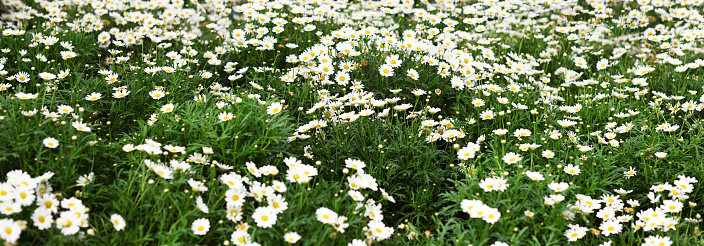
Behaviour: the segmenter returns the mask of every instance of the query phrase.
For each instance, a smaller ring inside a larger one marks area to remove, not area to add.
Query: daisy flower
[[[485,101],[484,100],[479,98],[476,98],[472,100],[472,105],[475,107],[480,107],[485,105]],[[483,116],[482,118],[484,118]]]
[[[570,120],[558,120],[557,123],[564,128],[570,127],[576,125],[577,123],[577,122]]]
[[[503,157],[503,161],[508,164],[513,164],[518,162],[522,160],[522,158],[520,155],[513,152],[509,152]]]
[[[349,74],[346,72],[340,72],[336,74],[335,78],[335,82],[336,82],[340,85],[344,86],[348,84],[349,82]]]
[[[159,89],[158,90],[154,90],[149,92],[150,97],[155,100],[158,100],[164,97],[165,96],[165,92],[163,90]]]
[[[22,206],[27,206],[31,205],[34,201],[36,197],[35,194],[35,190],[26,186],[21,186],[16,188],[15,193],[16,197],[15,199],[15,203],[19,203]]]
[[[130,94],[131,92],[125,89],[118,89],[114,92],[113,93],[113,97],[119,99],[123,98]]]
[[[33,94],[31,93],[27,93],[17,92],[15,95],[18,99],[23,100],[37,99],[38,95],[38,93]]]
[[[280,193],[276,195],[272,195],[268,197],[267,198],[269,205],[269,206],[274,212],[278,214],[283,212],[284,211],[288,208],[288,204]]]
[[[317,220],[325,224],[331,224],[335,223],[336,220],[337,222],[338,215],[333,211],[327,208],[323,207],[316,209],[316,214]]]
[[[40,208],[35,209],[31,217],[34,225],[35,226],[40,230],[44,230],[50,228],[52,225],[53,220],[51,212],[51,210],[44,209]]]
[[[52,74],[53,73],[41,72],[43,73],[39,73],[39,77],[40,77],[44,80],[46,81],[53,80],[56,78],[56,75]]]
[[[548,185],[548,188],[554,191],[555,192],[562,192],[568,189],[569,188],[569,184],[562,182],[561,183],[553,182]]]
[[[573,242],[578,240],[584,237],[589,230],[588,228],[577,225],[570,224],[569,226],[568,224],[569,229],[565,232],[565,236],[567,237],[568,241]]]
[[[222,113],[218,114],[218,118],[223,122],[231,120],[235,116],[232,113],[228,112],[220,112]]]
[[[492,209],[486,205],[482,203],[478,203],[474,206],[477,206],[471,210],[470,210],[469,214],[471,218],[481,218],[484,216],[488,209]]]
[[[614,220],[605,220],[600,226],[599,228],[604,236],[608,236],[613,234],[617,234],[621,232],[623,227],[622,226],[618,221]]]
[[[544,180],[544,177],[540,172],[526,171],[526,176],[528,176],[531,180],[536,181],[540,181]]]
[[[629,166],[629,170],[628,171],[624,171],[623,174],[626,178],[627,179],[628,179],[636,175],[636,171],[637,172],[633,167]]]
[[[174,104],[170,103],[168,104],[166,104],[162,106],[160,110],[161,110],[162,113],[169,113],[173,112],[174,108]]]
[[[256,177],[261,177],[261,173],[262,174],[253,162],[245,162],[247,169],[250,173]]]
[[[78,55],[75,52],[71,51],[61,51],[60,53],[62,57],[62,59],[66,60],[72,58],[76,57]]]
[[[70,73],[70,69],[66,69],[61,71],[57,74],[57,78],[60,79],[66,78],[69,74]]]
[[[542,156],[549,159],[553,158],[555,155],[555,153],[553,151],[549,150],[545,150],[542,152]]]
[[[514,136],[518,138],[524,137],[528,137],[531,136],[532,132],[529,130],[521,128],[522,129],[519,129],[514,132]]]
[[[8,202],[13,200],[15,196],[14,195],[15,189],[12,184],[6,183],[0,183],[0,201],[4,202]]]
[[[669,237],[666,236],[662,237],[658,235],[654,235],[646,238],[644,240],[643,246],[669,246],[673,244]]]
[[[458,159],[465,160],[467,160],[471,158],[474,158],[476,152],[473,147],[468,145],[468,146],[465,147],[461,149],[457,152],[457,155]]]
[[[171,179],[173,178],[172,174],[173,172],[174,171],[169,168],[165,166],[158,164],[152,166],[153,171],[162,178],[167,179]]]
[[[196,207],[204,213],[209,213],[209,209],[205,203],[204,202],[202,197],[200,196],[199,195],[196,199]]]
[[[76,182],[79,187],[85,186],[89,184],[93,181],[94,175],[93,171],[89,174],[80,176],[77,180]]]
[[[602,59],[598,61],[596,67],[597,65],[597,70],[601,70],[605,69],[609,67],[609,63],[607,59],[605,58]]]
[[[418,80],[419,75],[417,71],[413,69],[409,69],[407,72],[409,78],[411,78],[413,80]]]
[[[74,111],[73,108],[67,105],[59,105],[57,108],[57,113],[62,114],[72,113]]]
[[[372,220],[368,224],[369,229],[366,234],[370,237],[376,240],[383,240],[389,238],[393,233],[394,229],[390,227],[386,227],[383,223],[384,222]]]
[[[495,113],[491,110],[485,110],[487,111],[483,111],[480,115],[480,118],[483,120],[489,120],[494,119],[495,115]]]
[[[227,206],[230,207],[240,207],[244,204],[246,195],[246,190],[242,189],[235,188],[233,189],[229,189],[225,194]]]
[[[125,226],[126,228],[126,223],[122,216],[118,214],[112,214],[110,218],[110,220],[112,223],[116,231],[119,231],[124,230]]]
[[[524,213],[525,216],[529,217],[533,218],[531,217],[534,217],[535,214],[529,210],[525,210]]]
[[[187,181],[187,182],[193,191],[198,192],[204,192],[209,190],[209,188],[203,182],[194,180],[193,178],[192,178]],[[171,170],[167,168],[165,168],[168,170]]]
[[[683,203],[678,200],[663,200],[663,204],[659,207],[663,210],[670,213],[677,213],[681,211],[683,207]]]
[[[393,68],[391,65],[387,64],[384,64],[379,67],[379,72],[382,76],[387,77],[391,77],[393,74]]]
[[[18,74],[14,75],[14,77],[18,82],[23,83],[28,83],[30,81],[29,74],[28,74],[25,72],[19,72]]]
[[[481,218],[486,222],[492,224],[493,224],[498,221],[501,216],[501,214],[498,209],[494,208],[490,208],[483,214],[485,215]]]
[[[250,236],[246,230],[235,230],[231,235],[231,241],[236,245],[245,245],[251,242]]]
[[[253,212],[252,216],[257,226],[261,228],[269,228],[276,224],[277,217],[276,213],[272,208],[268,207],[259,207]]]
[[[100,99],[101,99],[101,93],[93,92],[95,93],[92,93],[86,96],[85,99],[88,101],[96,101]]]
[[[274,115],[279,113],[282,109],[282,104],[278,102],[275,102],[273,103],[267,107],[267,113],[271,115]]]
[[[497,189],[495,187],[499,185],[495,179],[491,178],[486,178],[479,183],[479,186],[486,192],[490,192]]]
[[[391,55],[387,57],[386,56],[385,62],[391,66],[392,68],[396,68],[401,66],[402,61],[399,59],[399,55]]]
[[[563,171],[568,174],[571,175],[578,175],[582,172],[581,171],[578,165],[576,166],[572,165],[574,164],[569,164],[568,166],[564,167]]]
[[[0,239],[8,243],[13,244],[19,239],[22,228],[18,222],[11,219],[0,219]]]
[[[476,199],[470,200],[465,199],[460,203],[461,209],[462,207],[463,212],[470,214],[471,214],[477,209],[478,209],[485,205],[479,200],[474,200]]]
[[[496,129],[492,131],[495,135],[500,136],[506,135],[505,134],[509,131],[506,129]]]
[[[290,244],[294,244],[301,239],[301,237],[298,233],[294,232],[289,232],[285,234],[284,237],[285,242],[289,243]]]
[[[318,67],[319,72],[325,75],[332,75],[334,72],[334,68],[332,64],[333,63],[321,63]]]
[[[118,78],[118,74],[114,73],[110,74],[105,77],[106,83],[111,84],[112,84],[119,81]]]
[[[88,124],[79,121],[75,121],[71,124],[76,130],[84,132],[90,132],[91,130],[91,128],[86,125]]]
[[[394,106],[394,109],[398,111],[404,111],[412,107],[412,104],[400,104],[402,105],[398,105]]]
[[[287,189],[286,185],[282,181],[276,180],[275,179],[272,183],[272,186],[275,191],[281,193],[285,192]]]
[[[54,148],[58,147],[59,143],[59,141],[57,139],[50,137],[43,139],[43,143],[46,147],[50,148]]]
[[[194,234],[199,235],[204,235],[209,231],[210,227],[210,223],[208,219],[205,218],[201,218],[196,220],[192,223],[191,228]]]
[[[345,164],[347,168],[351,168],[356,170],[360,170],[366,167],[366,165],[363,161],[349,158],[345,160]]]

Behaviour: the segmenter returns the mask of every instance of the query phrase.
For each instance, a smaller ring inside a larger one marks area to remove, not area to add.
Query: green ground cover
[[[701,233],[704,193],[699,182],[704,178],[704,71],[704,20],[701,0],[576,1],[572,0],[397,1],[291,0],[256,1],[112,0],[1,0],[0,13],[0,242],[10,245],[392,245],[704,245]]]

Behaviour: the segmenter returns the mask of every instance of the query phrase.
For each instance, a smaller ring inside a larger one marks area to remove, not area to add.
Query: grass
[[[702,126],[704,88],[701,2],[677,2],[666,8],[661,1],[560,2],[426,1],[375,2],[365,1],[224,1],[198,2],[176,0],[137,2],[111,1],[84,2],[2,1],[0,9],[0,242],[10,245],[366,245],[700,245],[704,170],[704,130]]]

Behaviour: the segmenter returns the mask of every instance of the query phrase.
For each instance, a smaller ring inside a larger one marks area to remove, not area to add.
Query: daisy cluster
[[[670,230],[675,230],[680,221],[679,214],[685,206],[684,202],[689,198],[688,194],[693,191],[693,184],[698,182],[696,178],[683,176],[679,176],[672,186],[668,183],[650,186],[652,191],[648,195],[650,206],[642,207],[639,201],[631,199],[625,202],[621,198],[632,192],[621,189],[615,190],[620,195],[610,195],[604,194],[598,199],[577,193],[577,203],[568,205],[569,210],[562,211],[563,216],[570,221],[575,220],[575,216],[579,214],[588,221],[587,216],[593,215],[602,222],[594,232],[606,236],[618,234],[623,231],[623,224],[628,224],[636,230],[666,232]],[[575,224],[571,224],[565,234],[569,241],[575,241],[585,236],[588,229]],[[668,236],[654,240],[654,235],[645,240],[644,245],[659,245],[650,240],[665,242],[667,246],[672,244]],[[687,222],[696,224],[701,220],[693,218],[685,218]],[[698,204],[694,202],[689,202],[688,206],[693,207]],[[667,199],[662,199],[662,192],[666,192]]]
[[[685,213],[697,210],[692,164],[682,163],[696,150],[704,105],[701,77],[704,61],[702,0],[548,0],[410,1],[282,0],[140,1],[108,0],[37,1],[1,0],[0,5],[0,129],[3,135],[1,162],[16,162],[25,169],[58,168],[63,157],[76,158],[75,165],[106,161],[119,168],[130,166],[131,182],[157,183],[173,188],[183,183],[199,217],[190,222],[193,235],[211,234],[212,209],[237,225],[227,230],[230,245],[257,245],[256,230],[273,231],[293,204],[291,197],[317,188],[327,172],[315,157],[326,141],[367,125],[410,127],[410,137],[442,152],[453,162],[436,164],[462,170],[465,180],[451,172],[440,178],[423,180],[428,187],[409,187],[392,183],[403,196],[397,209],[416,208],[414,188],[426,192],[439,184],[463,196],[450,204],[490,224],[517,221],[515,213],[499,213],[519,205],[489,201],[538,188],[537,202],[523,202],[520,209],[555,209],[569,243],[594,234],[602,245],[611,245],[611,236],[644,231],[643,245],[667,245]],[[342,234],[361,231],[365,238],[352,240],[351,246],[393,239],[394,227],[385,226],[391,219],[382,212],[382,201],[397,202],[384,189],[394,171],[377,171],[379,163],[346,158],[343,170],[331,170],[340,186],[333,195],[348,194],[355,209],[329,205],[315,205],[315,218],[322,228]],[[52,172],[35,179],[23,171],[11,171],[0,187],[0,234],[4,242],[15,243],[28,223],[19,218],[21,209],[37,205],[31,219],[40,231],[54,226],[66,235],[78,234],[87,225],[88,208],[75,198],[64,199],[47,184]],[[238,140],[267,138],[276,118],[292,129],[278,138],[288,143],[257,142],[243,148]],[[90,189],[96,173],[65,177],[81,189]],[[273,232],[287,243],[296,244],[302,237],[297,231]],[[123,217],[115,213],[108,218],[117,231],[129,230]],[[643,175],[648,184],[635,193],[623,189]],[[331,156],[342,160],[357,149],[346,147]],[[257,129],[241,133],[250,122],[265,122]],[[422,233],[430,243],[444,244],[429,233]],[[610,187],[593,188],[592,176]],[[430,214],[399,214],[403,217],[431,218]],[[298,153],[317,164],[311,166],[296,158]],[[407,238],[416,239],[419,233],[409,228]],[[524,210],[525,217],[539,220],[531,210]],[[302,190],[293,195],[284,182]],[[252,149],[261,150],[265,158],[246,152]],[[474,228],[477,224],[468,219],[463,226]],[[217,139],[204,145],[198,138]],[[701,222],[695,217],[684,220],[693,224]],[[443,183],[451,178],[455,188]]]
[[[203,147],[203,154],[194,151],[184,162],[173,158],[167,166],[160,160],[153,161],[149,159],[144,160],[147,169],[165,180],[173,180],[177,170],[186,175],[192,175],[196,172],[189,163],[211,166],[227,173],[220,175],[219,181],[228,188],[223,191],[225,204],[225,217],[232,222],[239,224],[232,233],[230,240],[234,245],[259,245],[252,237],[249,224],[243,218],[249,197],[254,198],[248,203],[254,203],[256,208],[251,213],[251,217],[258,228],[272,228],[277,222],[279,217],[288,209],[289,205],[285,197],[287,189],[284,180],[292,184],[307,184],[319,173],[315,166],[304,164],[294,157],[286,157],[283,161],[288,168],[284,179],[278,180],[279,170],[276,166],[270,165],[258,166],[252,162],[245,163],[247,174],[241,175],[232,170],[232,167],[220,164],[215,160],[211,160],[208,155],[214,153],[210,147]],[[357,203],[354,214],[364,215],[369,221],[366,228],[367,241],[381,241],[390,237],[393,233],[393,228],[384,225],[383,218],[382,205],[362,193],[365,189],[381,192],[384,199],[395,202],[394,198],[388,195],[383,189],[379,188],[375,178],[364,172],[365,163],[359,160],[347,159],[345,163],[347,168],[355,170],[355,174],[348,176],[349,196]],[[136,145],[126,144],[123,148],[124,152],[140,151],[154,157],[161,155],[166,151],[176,154],[187,155],[186,149],[180,146],[164,145],[149,139],[145,139],[145,144]],[[315,211],[318,221],[332,226],[341,234],[350,226],[346,216],[339,215],[331,210],[323,207]],[[191,228],[195,235],[206,235],[210,230],[210,220],[206,218],[201,218],[193,221]],[[205,183],[189,178],[188,183],[193,192],[200,194],[211,190]],[[201,196],[196,196],[195,201],[195,207],[204,214],[210,213],[210,209]],[[114,215],[111,219],[116,230],[122,230],[126,223],[120,215]],[[284,242],[295,243],[302,237],[293,231],[284,235]],[[256,179],[267,179],[265,184]],[[149,179],[149,185],[155,182]]]
[[[63,235],[86,234],[94,234],[93,230],[89,229],[85,232],[80,229],[89,227],[89,210],[80,199],[75,197],[65,198],[59,193],[52,193],[53,189],[48,180],[55,175],[50,172],[34,178],[24,171],[14,169],[6,174],[6,182],[0,183],[0,219],[0,239],[7,243],[14,244],[18,241],[22,232],[28,229],[29,224],[27,219],[31,219],[31,224],[39,230],[45,230],[54,227],[60,230]],[[31,216],[27,218],[20,217],[24,210],[32,210]],[[79,198],[81,193],[77,192]]]
[[[480,218],[487,223],[493,224],[499,220],[501,216],[501,214],[498,209],[490,207],[486,205],[481,201],[477,200],[468,200],[466,199],[461,202],[460,206],[462,207],[463,212],[468,213],[471,218]]]
[[[382,204],[375,201],[362,193],[363,190],[368,189],[374,191],[380,191],[384,200],[385,199],[395,204],[395,199],[391,196],[382,188],[380,188],[375,178],[369,174],[365,174],[364,169],[366,165],[364,162],[357,159],[346,159],[345,164],[346,168],[352,169],[356,172],[347,178],[349,189],[348,194],[357,204],[355,210],[364,208],[364,215],[369,221],[366,234],[367,238],[373,241],[381,241],[387,239],[392,235],[394,231],[393,227],[387,227],[383,222],[384,216],[382,210]],[[333,223],[335,227],[340,228],[341,224]],[[320,219],[322,217],[318,216],[318,220],[327,224],[327,222]]]

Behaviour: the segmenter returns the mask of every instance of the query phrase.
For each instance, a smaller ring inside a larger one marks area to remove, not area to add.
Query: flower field
[[[704,159],[704,1],[700,0],[414,0],[206,0],[0,0],[0,241],[6,245],[487,245],[644,245],[704,245],[702,234]]]

